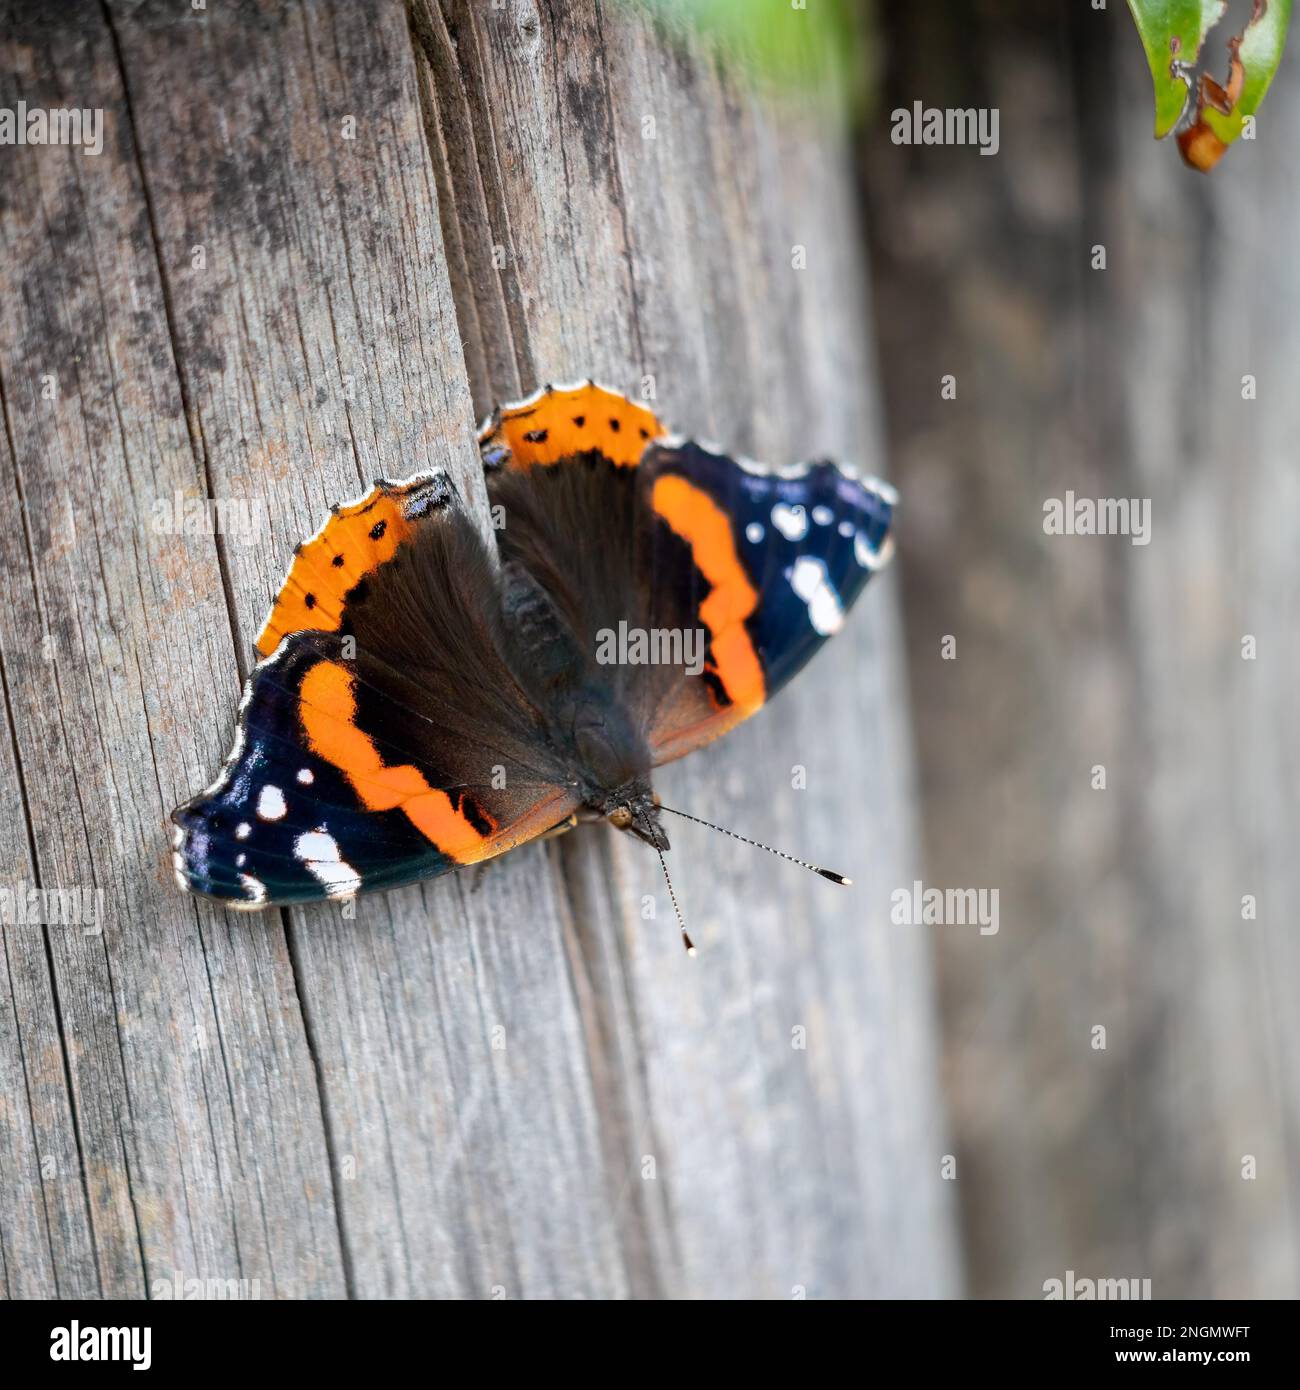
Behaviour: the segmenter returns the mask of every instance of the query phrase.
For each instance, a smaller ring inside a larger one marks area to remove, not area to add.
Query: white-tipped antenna
[[[688,955],[693,957],[696,953],[696,949],[687,931],[675,894],[662,852],[656,847],[659,859],[668,887],[671,899],[681,932],[683,943]]]
[[[747,844],[761,849],[807,869],[835,883],[846,886],[851,885],[852,880],[834,871],[815,865],[782,851],[692,815],[661,804],[659,809],[710,828]]]

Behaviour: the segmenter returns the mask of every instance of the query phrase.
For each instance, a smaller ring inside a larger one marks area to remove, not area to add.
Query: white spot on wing
[[[267,899],[268,895],[266,886],[258,879],[250,875],[240,874],[239,879],[245,889],[249,902],[256,904],[264,903]]]
[[[823,504],[819,504],[812,509],[812,518],[815,524],[822,526],[830,525],[834,518],[834,514],[831,508]]]
[[[251,832],[251,825],[246,822],[240,822],[235,828],[234,834],[236,839],[241,840],[247,839]]]
[[[810,621],[819,635],[828,636],[838,631],[843,621],[843,612],[838,595],[828,577],[824,562],[814,557],[802,556],[794,564],[790,577],[791,586],[800,599],[807,605]]]
[[[807,513],[802,506],[792,506],[778,501],[773,507],[771,513],[772,524],[790,541],[800,541],[806,536],[808,529]]]
[[[311,785],[314,781],[314,774],[310,768],[302,768],[297,772],[296,777],[298,782],[305,785]]]
[[[745,532],[747,540],[753,544],[757,544],[761,542],[765,534],[765,529],[761,523],[755,521],[748,524]]]
[[[280,788],[272,784],[266,784],[261,788],[256,807],[258,817],[264,820],[273,821],[283,818],[287,811],[287,807],[283,793]]]
[[[297,836],[294,845],[294,854],[309,872],[323,885],[329,897],[348,897],[359,888],[361,880],[355,869],[342,859],[340,846],[323,826]]]
[[[856,561],[861,567],[871,570],[878,570],[888,563],[893,551],[892,536],[887,536],[884,544],[879,550],[873,549],[864,533],[859,531],[854,538],[854,552]]]

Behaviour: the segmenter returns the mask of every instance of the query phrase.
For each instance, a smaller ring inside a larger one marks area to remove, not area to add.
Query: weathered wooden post
[[[840,137],[776,119],[682,35],[607,3],[251,4],[227,0],[205,12],[112,3],[59,13],[4,6],[0,105],[103,108],[104,148],[0,148],[0,392],[3,402],[0,629],[7,725],[0,743],[0,871],[6,884],[103,892],[95,926],[5,926],[0,986],[0,1275],[10,1296],[167,1294],[177,1280],[240,1281],[260,1296],[818,1296],[955,1291],[925,940],[888,924],[889,890],[915,876],[909,742],[893,580],[881,581],[807,676],[747,727],[668,774],[664,791],[694,811],[848,869],[860,886],[842,893],[702,830],[675,836],[674,868],[702,953],[685,958],[663,901],[657,862],[595,828],[453,879],[339,908],[246,918],[180,896],[170,880],[165,817],[224,757],[252,641],[293,544],[374,476],[440,465],[482,503],[473,411],[544,380],[592,374],[635,391],[647,377],[674,425],[777,460],[826,453],[881,464],[860,237]],[[250,538],[157,525],[177,497],[239,499],[266,524]]]

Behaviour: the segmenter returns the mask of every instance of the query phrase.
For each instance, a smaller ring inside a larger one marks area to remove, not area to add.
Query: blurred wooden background
[[[472,421],[498,397],[588,372],[635,391],[648,376],[672,424],[781,461],[826,452],[882,468],[866,272],[848,150],[833,124],[765,108],[679,30],[602,0],[283,3],[0,3],[0,105],[103,107],[105,149],[0,148],[0,636],[6,725],[0,741],[0,883],[103,891],[103,932],[7,925],[0,940],[0,1284],[9,1296],[146,1296],[183,1278],[269,1296],[948,1295],[959,1287],[939,1106],[927,938],[888,927],[888,889],[919,873],[896,579],[878,581],[835,648],[753,725],[662,779],[667,799],[850,872],[863,888],[844,895],[705,831],[676,833],[673,867],[701,956],[683,956],[654,858],[597,831],[520,851],[481,872],[364,902],[351,922],[334,906],[251,919],[182,898],[168,868],[167,811],[209,779],[226,752],[253,638],[295,542],[376,476],[445,466],[482,502]],[[159,534],[148,520],[175,493],[261,505],[267,522],[253,538]]]
[[[1300,351],[1300,148],[1300,58],[1294,36],[1259,120],[1259,140],[1235,147],[1209,179],[1184,169],[1173,147],[1153,141],[1150,78],[1126,6],[1046,5],[1007,0],[931,5],[884,0],[882,114],[864,153],[879,343],[893,470],[906,498],[899,541],[929,880],[1000,888],[1002,928],[995,938],[939,927],[946,1084],[956,1137],[968,1281],[973,1294],[1034,1297],[1053,1276],[1151,1277],[1155,1297],[1300,1295],[1300,1016],[1297,1012],[1300,792],[1300,551],[1294,538],[1300,509],[1300,396],[1292,379]],[[1001,152],[892,146],[883,112],[919,99],[930,105],[1000,107]],[[1079,496],[1151,498],[1151,542],[1044,535],[1041,504],[1070,490]],[[939,377],[957,375],[957,400],[940,400]],[[1092,765],[1106,765],[1107,790],[1091,790]],[[940,658],[943,635],[957,637],[957,660]],[[1257,660],[1241,659],[1244,635],[1257,638]],[[1243,921],[1242,896],[1256,897],[1258,918]],[[1091,269],[1094,245],[1106,247],[1106,270]],[[1257,400],[1242,399],[1244,375],[1256,377]],[[1090,1046],[1095,1025],[1106,1027],[1106,1051]],[[1243,1180],[1243,1156],[1254,1155],[1257,1177]]]

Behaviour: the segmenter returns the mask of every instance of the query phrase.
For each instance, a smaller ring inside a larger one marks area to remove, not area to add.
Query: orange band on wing
[[[759,597],[736,552],[730,520],[708,493],[676,475],[667,474],[655,480],[651,504],[671,529],[690,546],[695,565],[712,589],[700,606],[700,616],[710,631],[713,667],[728,697],[742,718],[752,713],[764,703],[765,684],[761,663],[744,623],[757,609]]]
[[[636,467],[647,444],[663,434],[663,426],[648,408],[591,382],[574,388],[546,387],[530,400],[501,408],[480,433],[480,447],[499,446],[509,451],[509,467],[520,470],[537,465],[548,466],[595,449],[619,467]]]
[[[271,654],[285,635],[302,630],[337,631],[341,626],[346,593],[391,557],[401,542],[409,537],[413,529],[403,510],[403,490],[378,486],[358,502],[338,508],[319,535],[299,547],[292,566],[256,644],[260,656]]]
[[[352,672],[338,663],[323,660],[306,670],[300,686],[300,716],[311,749],[343,773],[368,809],[377,811],[400,808],[416,828],[441,852],[460,864],[474,863],[492,853],[492,837],[481,832],[443,790],[430,787],[422,773],[412,765],[387,765],[369,736],[355,724],[356,702]]]

